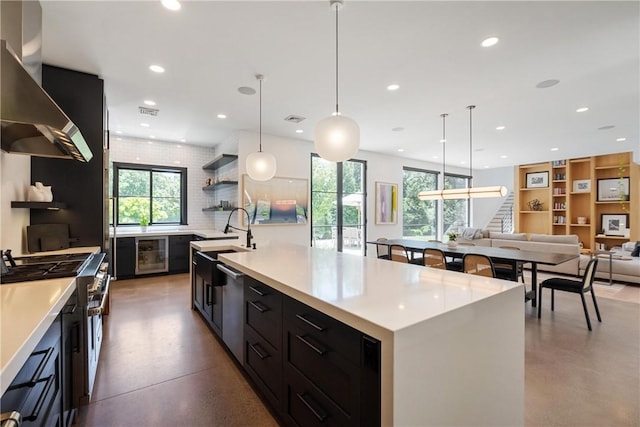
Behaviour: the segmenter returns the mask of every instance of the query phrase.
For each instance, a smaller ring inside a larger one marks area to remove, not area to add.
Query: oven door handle
[[[87,313],[89,317],[104,314],[108,314],[108,297],[111,278],[111,275],[106,275],[104,279],[104,283],[102,287],[103,290],[101,294],[101,302],[99,307],[92,308],[88,308]]]

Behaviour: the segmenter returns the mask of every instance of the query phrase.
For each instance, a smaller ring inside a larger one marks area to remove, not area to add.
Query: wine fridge
[[[149,237],[136,237],[135,245],[136,247],[136,260],[135,275],[166,272],[168,271],[168,236],[153,236]]]

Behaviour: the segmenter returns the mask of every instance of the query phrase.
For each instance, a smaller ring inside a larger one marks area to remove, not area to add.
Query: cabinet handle
[[[308,319],[303,315],[297,314],[296,317],[314,328],[319,331],[321,331],[321,332],[326,330],[326,328],[322,326],[320,326]]]
[[[72,352],[76,353],[80,353],[81,349],[80,342],[80,323],[75,321],[72,327],[73,332],[72,339]]]
[[[324,410],[315,402],[312,403],[305,398],[305,394],[296,393],[297,396],[302,402],[314,415],[320,422],[324,422],[327,416]]]
[[[32,414],[23,418],[24,421],[35,421],[38,417],[46,399],[45,399],[50,389],[54,383],[56,378],[55,375],[50,375],[46,380],[46,384],[34,407]]]
[[[207,283],[205,285],[206,292],[205,293],[205,303],[208,305],[212,305],[211,296],[211,284]]]
[[[45,355],[40,363],[37,367],[30,381],[29,382],[16,385],[11,388],[17,388],[27,386],[31,386],[35,385],[39,381],[43,371],[48,363],[55,350],[54,346],[49,348],[50,349],[38,351],[31,354],[33,355],[42,354],[44,353]]]
[[[266,312],[270,309],[259,302],[256,302],[248,301],[251,306],[252,306],[261,313],[265,313]]]
[[[319,346],[317,346],[313,344],[304,337],[300,335],[296,335],[297,338],[317,353],[322,356],[327,353],[327,351]]]
[[[259,358],[263,360],[269,357],[271,355],[261,353],[258,348],[259,346],[259,344],[255,344],[255,346],[251,344],[248,343],[249,347],[257,354]]]
[[[268,294],[253,286],[251,286],[248,288],[260,296],[265,296]]]

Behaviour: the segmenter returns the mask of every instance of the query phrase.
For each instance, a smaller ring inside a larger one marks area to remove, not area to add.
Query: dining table
[[[366,244],[383,245],[389,246],[394,245],[399,245],[404,246],[413,258],[415,254],[421,254],[425,248],[438,249],[444,252],[446,256],[459,258],[467,254],[475,254],[484,255],[490,258],[494,263],[507,264],[512,266],[512,275],[509,280],[518,281],[518,275],[518,265],[531,264],[531,274],[532,286],[531,290],[525,292],[525,296],[526,300],[531,300],[533,308],[537,305],[536,297],[537,293],[537,268],[538,264],[555,266],[576,258],[580,255],[576,254],[507,249],[483,246],[458,245],[452,246],[444,243],[411,239],[398,238],[381,241],[367,241]]]

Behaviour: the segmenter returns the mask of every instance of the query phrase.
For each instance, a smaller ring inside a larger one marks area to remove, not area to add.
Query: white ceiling
[[[469,159],[469,118],[467,105],[476,104],[473,117],[473,168],[494,167],[631,150],[640,153],[640,2],[501,2],[361,1],[347,0],[340,14],[340,111],[361,125],[361,149],[439,163],[441,158],[442,113],[448,113],[446,164],[459,166]],[[258,131],[258,97],[239,94],[239,86],[259,87],[254,74],[263,73],[263,133],[312,141],[314,125],[335,110],[335,14],[327,1],[262,1],[187,1],[177,13],[167,10],[157,1],[43,1],[43,62],[95,74],[104,79],[112,132],[119,130],[123,135],[179,142],[184,137],[189,144],[215,145],[235,130]],[[158,117],[140,116],[138,109],[146,98],[157,101]],[[493,34],[501,39],[495,47],[481,48],[480,41]],[[559,79],[559,85],[539,90],[535,84],[548,79]],[[290,113],[308,118],[299,125],[283,121]],[[161,76],[148,70],[150,64],[160,64],[168,70]],[[387,84],[398,83],[401,89],[387,92]],[[589,112],[575,113],[580,106],[589,106]],[[141,121],[151,125],[148,129],[140,126]],[[614,129],[597,130],[612,124]],[[228,119],[215,118],[223,112]]]

